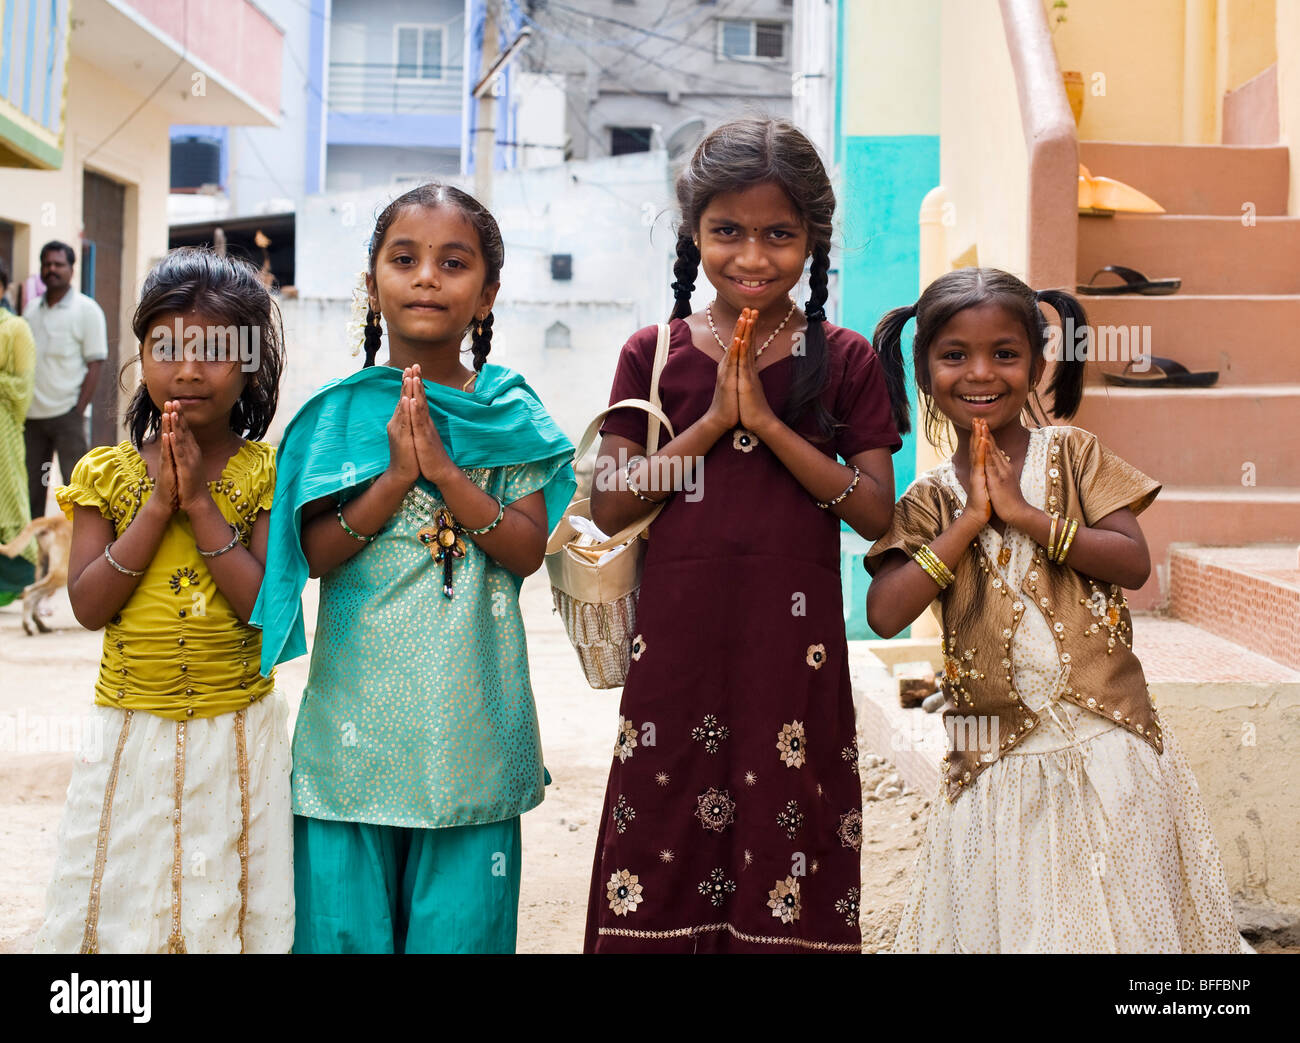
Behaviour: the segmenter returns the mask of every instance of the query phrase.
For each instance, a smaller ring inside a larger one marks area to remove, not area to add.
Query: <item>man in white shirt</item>
[[[52,240],[41,249],[41,279],[46,288],[44,295],[31,301],[23,311],[36,344],[36,363],[33,394],[24,429],[32,519],[45,515],[51,461],[57,452],[60,470],[66,481],[77,461],[89,450],[84,413],[93,397],[100,369],[108,355],[105,316],[96,302],[73,287],[75,253],[68,244]]]

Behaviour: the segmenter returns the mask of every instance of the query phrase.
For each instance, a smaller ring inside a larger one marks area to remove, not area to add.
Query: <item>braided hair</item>
[[[701,257],[693,241],[703,212],[715,196],[769,183],[779,185],[802,218],[808,235],[811,259],[809,280],[811,293],[804,310],[807,323],[802,356],[795,360],[795,372],[783,420],[792,426],[811,415],[818,438],[827,439],[838,422],[820,401],[829,381],[829,362],[824,328],[833,216],[836,204],[834,191],[817,148],[789,121],[753,117],[734,120],[718,127],[703,140],[676,181],[676,194],[682,219],[678,234],[673,289],[676,303],[670,318],[684,318],[690,314],[690,300]]]
[[[381,344],[383,332],[379,322],[379,314],[368,306],[366,314],[364,333],[364,345],[365,361],[362,368],[370,367],[375,365],[375,359]]]
[[[408,191],[391,202],[379,215],[369,244],[368,271],[373,282],[377,258],[391,223],[406,209],[418,206],[433,209],[446,205],[454,206],[474,228],[478,236],[485,265],[485,287],[499,283],[504,259],[504,243],[498,224],[488,209],[474,197],[453,186],[431,182]],[[491,349],[494,314],[490,311],[483,320],[475,319],[467,329],[472,337],[472,352],[475,372],[481,371]],[[375,357],[379,349],[383,332],[379,325],[379,313],[368,307],[364,334],[365,368],[375,365]]]
[[[1052,414],[1064,420],[1073,417],[1081,404],[1086,363],[1090,350],[1090,333],[1084,308],[1071,294],[1060,290],[1034,291],[1021,280],[1001,270],[989,268],[964,268],[951,271],[932,282],[914,305],[893,309],[882,318],[873,335],[873,343],[880,360],[900,434],[910,430],[905,370],[901,344],[902,330],[910,319],[917,320],[912,352],[912,363],[925,415],[925,435],[932,445],[941,449],[947,419],[937,410],[930,395],[929,347],[945,326],[959,311],[993,302],[1013,315],[1024,327],[1031,349],[1038,345],[1044,359],[1055,357],[1052,331],[1038,304],[1047,304],[1058,313],[1067,332],[1077,331],[1078,344],[1072,344],[1059,358],[1048,387]],[[1027,400],[1024,412],[1035,425],[1048,422],[1035,386],[1031,394],[1039,409]]]
[[[674,265],[675,280],[672,284],[675,300],[675,305],[670,319],[684,319],[691,314],[691,302],[700,260],[700,253],[693,240],[689,228],[683,226],[679,231],[677,242],[677,259]]]
[[[492,330],[494,315],[490,312],[481,322],[476,322],[472,336],[472,349],[475,371],[481,371],[491,348]]]

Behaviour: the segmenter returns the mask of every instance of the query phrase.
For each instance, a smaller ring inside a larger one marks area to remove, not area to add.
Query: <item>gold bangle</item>
[[[1049,561],[1054,560],[1054,556],[1056,541],[1057,528],[1059,521],[1059,515],[1054,512],[1051,516],[1051,522],[1049,530],[1049,538],[1046,545]]]
[[[924,570],[941,589],[946,589],[955,579],[954,575],[945,563],[935,555],[929,545],[924,545],[912,556],[918,565]]]
[[[1057,563],[1064,564],[1070,549],[1076,531],[1078,527],[1078,521],[1071,518],[1068,528],[1063,536],[1056,558]]]

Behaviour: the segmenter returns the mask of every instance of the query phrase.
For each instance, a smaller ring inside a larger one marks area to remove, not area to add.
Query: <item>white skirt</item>
[[[294,936],[294,908],[288,707],[279,689],[239,712],[182,721],[95,705],[90,718],[101,732],[99,757],[79,759],[74,767],[58,839],[58,852],[35,952],[190,953],[289,953]]]
[[[1251,951],[1238,932],[1215,838],[1193,774],[1168,726],[1163,724],[1163,755],[1133,734],[1060,702],[1052,709],[1065,712],[1079,727],[1072,743],[1058,730],[1059,749],[1005,755],[951,804],[941,795],[935,800],[894,948],[895,952],[1031,953],[1230,953]],[[1045,715],[1043,732],[1057,731]]]

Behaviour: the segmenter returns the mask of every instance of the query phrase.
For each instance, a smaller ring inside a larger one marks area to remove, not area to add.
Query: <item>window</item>
[[[571,332],[568,326],[558,320],[546,329],[544,337],[545,348],[549,350],[563,350],[571,348]]]
[[[652,127],[611,127],[611,136],[610,155],[614,156],[632,153],[647,152],[651,149]]]
[[[405,80],[440,80],[444,78],[443,63],[444,32],[441,26],[399,25],[394,27],[395,78]]]
[[[719,58],[738,60],[770,60],[785,58],[785,23],[750,20],[719,20],[717,50]]]

